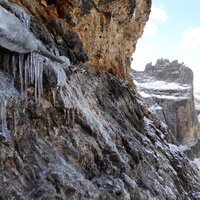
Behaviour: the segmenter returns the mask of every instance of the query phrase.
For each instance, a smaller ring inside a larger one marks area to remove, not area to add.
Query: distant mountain
[[[166,59],[159,59],[154,66],[152,63],[147,64],[145,70],[140,72],[136,71],[132,72],[133,79],[141,96],[145,99],[148,105],[150,110],[158,115],[161,120],[167,124],[169,128],[175,136],[179,143],[187,143],[192,141],[196,139],[199,126],[196,114],[197,109],[194,105],[193,84],[193,74],[192,70],[176,60],[171,62]],[[199,94],[199,102],[199,106],[200,104],[200,91]]]
[[[198,116],[198,120],[200,123],[200,92],[195,92],[194,95],[195,108],[197,116]]]

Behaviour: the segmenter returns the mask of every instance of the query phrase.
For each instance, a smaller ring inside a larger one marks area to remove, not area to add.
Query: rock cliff
[[[199,123],[200,121],[200,102],[199,95],[197,95],[195,94],[194,96],[195,108],[198,119]]]
[[[199,129],[199,125],[195,110],[194,102],[193,87],[193,74],[191,70],[182,63],[178,63],[178,61],[170,61],[166,59],[159,59],[155,65],[147,64],[145,70],[142,72],[133,71],[133,78],[138,86],[139,92],[147,101],[153,111],[158,114],[161,119],[166,123],[171,131],[175,136],[179,143],[188,143],[197,139]]]
[[[149,16],[151,4],[151,0],[114,0],[110,1],[106,0],[92,0],[88,1],[84,0],[73,0],[69,1],[61,0],[11,0],[16,3],[17,3],[25,9],[32,17],[32,30],[43,43],[50,48],[52,46],[57,48],[60,54],[68,56],[73,63],[85,62],[88,61],[87,66],[103,69],[117,75],[122,78],[127,79],[130,72],[130,66],[131,56],[135,49],[137,40],[142,34],[144,26]]]
[[[123,33],[116,41],[120,41],[120,50],[126,50],[125,54],[119,55],[117,45],[112,46],[112,38],[102,38],[105,43],[102,44],[103,58],[110,56],[109,60],[118,55],[124,61],[129,54],[127,42],[120,40],[126,30],[130,14],[137,18],[135,28],[136,39],[140,35],[150,8],[150,1],[98,1],[52,1],[30,1],[26,0],[16,1],[20,7],[5,0],[0,0],[0,76],[1,80],[0,91],[0,199],[30,200],[34,199],[43,200],[67,199],[98,200],[107,199],[111,200],[178,199],[198,199],[200,192],[200,179],[199,170],[193,165],[182,151],[174,144],[174,140],[167,128],[157,117],[153,115],[130,85],[110,73],[83,67],[80,62],[88,59],[86,55],[87,51],[89,55],[89,62],[101,66],[102,59],[93,55],[101,45],[89,32],[88,28],[99,30],[92,27],[87,27],[89,14],[95,27],[99,18],[113,20],[109,27],[117,25],[118,21],[114,21],[113,17],[119,18],[119,28]],[[126,76],[122,69],[119,74],[106,60],[104,68],[108,69],[112,68],[116,74]],[[113,48],[113,52],[105,52],[107,41]],[[90,38],[95,46],[92,51],[89,47]],[[103,29],[104,34],[109,34],[109,29]],[[79,27],[83,31],[81,37],[78,31]],[[98,38],[98,31],[93,33]],[[125,20],[120,21],[123,15]]]

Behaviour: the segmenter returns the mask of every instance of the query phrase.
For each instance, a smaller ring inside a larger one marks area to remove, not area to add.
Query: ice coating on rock
[[[35,99],[36,103],[40,105],[41,99],[43,92],[43,66],[44,58],[41,56],[37,54],[34,54],[33,57],[34,74],[35,86]],[[29,74],[33,72],[30,69],[29,67]]]
[[[12,12],[15,16],[21,20],[25,28],[29,29],[30,25],[30,17],[21,7],[14,3],[9,2],[6,0],[1,0],[0,3],[0,5],[9,10],[12,10]]]
[[[23,73],[23,60],[24,56],[23,55],[19,55],[19,73],[20,79],[21,91],[22,99],[24,95],[24,83],[23,85],[24,81],[23,78],[24,80]]]
[[[5,100],[1,102],[1,107],[0,105],[1,111],[1,118],[2,132],[4,134],[7,128],[7,118],[6,120],[7,116],[7,112],[6,111],[7,101]]]
[[[50,49],[50,52],[56,56],[60,56],[60,54],[57,48],[53,47]]]
[[[21,21],[13,14],[9,12],[1,6],[0,7],[0,17],[1,21],[0,26],[0,46],[1,46],[11,51],[13,51],[21,53],[26,53],[31,52],[37,50],[38,46],[38,42],[35,38],[32,33],[27,30],[23,25]]]
[[[56,83],[58,87],[61,87],[65,85],[66,83],[67,78],[64,70],[62,64],[58,64],[54,62],[52,62],[48,60],[46,60],[46,63],[44,65],[44,70],[47,72],[45,73],[52,74],[50,75],[54,77],[52,78],[57,80],[55,81],[58,83]]]
[[[60,59],[63,60],[63,64],[61,64],[64,69],[68,69],[68,68],[70,65],[70,60],[65,56],[59,56]]]
[[[13,79],[5,73],[1,71],[0,72],[0,110],[0,141],[7,145],[9,145],[11,136],[10,135],[10,131],[8,130],[7,123],[7,104],[9,100],[14,99],[19,97],[19,93],[18,92],[15,88]]]
[[[12,78],[1,71],[0,72],[0,81],[1,79],[0,84],[0,101],[7,100],[15,98],[19,96],[19,93],[14,86],[14,82]]]
[[[1,6],[0,7],[0,20],[1,18],[0,25],[0,46],[1,46],[11,51],[17,52],[20,53],[27,53],[35,51],[46,57],[63,64],[67,68],[70,64],[69,60],[65,57],[60,58],[58,50],[56,48],[52,51],[55,52],[55,55],[47,50],[45,47],[43,47],[39,40],[36,39],[32,33],[28,31],[30,24],[30,16],[24,11],[17,6],[13,4],[8,4],[11,9],[12,9],[14,13],[18,13],[16,15],[18,15],[20,19],[19,19],[13,14],[11,13]]]
[[[0,141],[5,144],[8,145],[10,144],[11,137],[10,135],[10,131],[8,130],[7,123],[7,100],[4,100],[0,102],[0,115],[1,113],[0,118],[1,122],[0,127]]]

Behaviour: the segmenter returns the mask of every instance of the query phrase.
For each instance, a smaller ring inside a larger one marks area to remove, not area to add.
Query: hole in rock
[[[48,0],[46,1],[48,5],[51,5],[56,3],[56,1],[54,0]]]

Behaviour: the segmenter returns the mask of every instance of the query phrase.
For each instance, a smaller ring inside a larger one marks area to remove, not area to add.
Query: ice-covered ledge
[[[27,53],[32,52],[37,50],[39,45],[39,41],[35,39],[35,38],[32,33],[28,31],[27,27],[25,27],[22,23],[15,15],[11,13],[1,6],[0,7],[0,16],[1,20],[0,27],[0,46],[1,46],[11,51],[14,51],[20,53]],[[26,21],[29,19],[25,20]]]
[[[42,45],[40,41],[36,39],[34,35],[29,31],[30,21],[30,16],[24,12],[21,8],[14,4],[8,3],[8,2],[5,4],[9,6],[12,5],[11,7],[14,11],[18,13],[23,13],[20,15],[21,19],[21,20],[17,18],[14,14],[8,11],[0,5],[0,16],[1,20],[0,27],[0,46],[1,46],[11,51],[22,53],[38,52],[40,54],[62,64],[68,65],[66,66],[67,68],[70,64],[69,59],[66,58],[64,59],[60,57],[54,55],[50,52]]]

